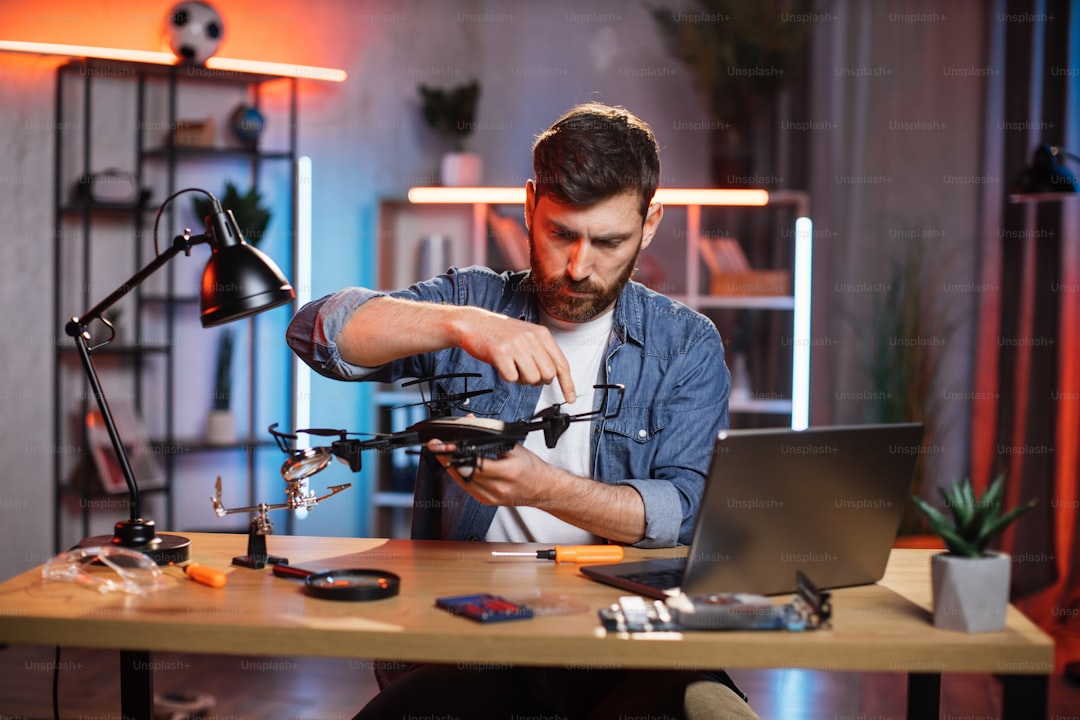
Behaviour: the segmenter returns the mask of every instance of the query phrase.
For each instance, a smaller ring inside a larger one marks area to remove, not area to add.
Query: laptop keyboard
[[[667,569],[621,574],[620,578],[660,590],[666,590],[680,587],[684,572],[682,568],[678,569]]]

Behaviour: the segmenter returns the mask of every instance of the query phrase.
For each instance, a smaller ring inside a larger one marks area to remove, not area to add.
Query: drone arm
[[[331,445],[331,453],[346,463],[353,472],[359,472],[362,468],[362,450],[365,449],[364,445],[361,441],[349,439],[335,440]]]

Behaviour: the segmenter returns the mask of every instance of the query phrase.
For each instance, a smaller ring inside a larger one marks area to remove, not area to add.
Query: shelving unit
[[[153,259],[157,251],[152,231],[158,206],[179,189],[198,186],[219,196],[227,179],[241,187],[280,188],[268,237],[275,248],[270,253],[288,277],[295,266],[297,78],[166,65],[85,58],[68,62],[57,69],[54,196],[54,404],[54,543],[58,551],[70,545],[73,537],[64,527],[77,517],[81,522],[79,538],[102,533],[95,511],[110,525],[127,509],[127,493],[105,494],[93,480],[94,470],[84,418],[96,409],[73,348],[62,330],[67,318],[92,306]],[[145,504],[152,500],[150,515],[162,529],[177,529],[175,484],[185,462],[231,454],[245,469],[248,497],[255,491],[257,455],[274,444],[259,427],[264,397],[281,398],[285,409],[273,408],[276,420],[293,423],[292,364],[282,341],[280,359],[260,345],[261,318],[252,318],[232,327],[238,338],[233,364],[234,407],[241,436],[234,442],[210,442],[195,429],[193,417],[210,409],[210,394],[201,390],[209,375],[192,367],[206,367],[219,331],[202,331],[198,321],[198,280],[208,251],[197,247],[190,258],[177,258],[123,298],[122,336],[93,352],[111,406],[129,406],[146,428],[144,445],[133,450],[154,456],[160,478],[137,477]],[[242,102],[260,110],[263,88],[274,82],[276,115],[267,124],[283,130],[273,134],[269,149],[229,140],[225,111]],[[122,168],[150,198],[123,206],[94,202],[72,194],[80,179],[110,168]],[[188,112],[217,121],[213,145],[194,147],[176,143],[176,131]],[[183,227],[181,215],[199,193],[184,193],[164,207],[157,247],[166,248]],[[267,362],[273,377],[272,389],[260,384],[260,362]],[[95,344],[109,335],[105,326],[91,326]],[[120,426],[120,433],[127,443],[137,443],[139,434]],[[213,476],[199,494],[209,496]]]
[[[812,247],[813,231],[809,213],[809,196],[801,191],[727,190],[666,188],[658,191],[658,199],[667,207],[685,207],[685,293],[664,293],[706,314],[715,310],[759,310],[791,314],[790,335],[783,338],[790,345],[791,359],[790,394],[782,398],[755,398],[731,400],[731,416],[750,415],[787,416],[795,429],[808,426]],[[489,255],[488,211],[491,206],[524,204],[524,188],[497,187],[465,188],[417,187],[409,191],[409,205],[399,200],[384,200],[380,209],[380,237],[384,239],[380,264],[380,282],[382,289],[398,289],[418,279],[412,269],[419,248],[418,239],[430,233],[444,233],[451,239],[445,265],[487,264]],[[702,209],[706,207],[726,207],[749,213],[782,210],[791,221],[792,293],[779,295],[712,295],[702,289],[704,280],[701,243],[703,229]],[[384,461],[377,472],[371,497],[373,531],[376,535],[395,536],[408,532],[408,514],[412,498],[411,491],[393,488],[387,480],[389,471]],[[392,389],[385,389],[375,394],[378,431],[401,430],[385,423],[388,408],[415,401]]]

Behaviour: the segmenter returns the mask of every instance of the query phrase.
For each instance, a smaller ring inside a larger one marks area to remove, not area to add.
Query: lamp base
[[[143,553],[150,557],[157,565],[179,564],[189,560],[191,541],[183,536],[166,534],[156,535],[153,520],[135,520],[116,522],[114,535],[104,535],[87,538],[78,543],[80,547],[109,546],[117,546]]]

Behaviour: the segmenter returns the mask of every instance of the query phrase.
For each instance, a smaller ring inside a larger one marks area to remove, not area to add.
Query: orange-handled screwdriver
[[[498,557],[530,557],[553,560],[557,563],[567,562],[582,563],[605,562],[620,562],[624,556],[624,548],[620,545],[575,545],[573,546],[557,546],[551,549],[521,552],[499,551],[493,551],[492,555]]]
[[[211,587],[220,588],[226,585],[227,577],[225,573],[199,564],[189,562],[183,568],[186,575],[192,580]]]

